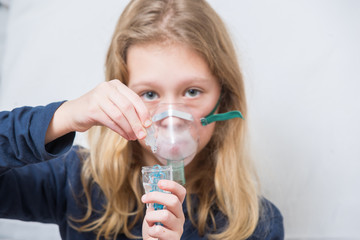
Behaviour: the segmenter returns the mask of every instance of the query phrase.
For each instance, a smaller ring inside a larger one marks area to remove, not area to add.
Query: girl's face
[[[133,45],[128,49],[127,58],[127,63],[129,74],[129,80],[128,87],[140,96],[148,108],[150,112],[160,103],[183,103],[187,106],[194,118],[196,126],[198,130],[199,140],[198,153],[208,143],[213,133],[215,127],[214,123],[204,126],[201,125],[200,118],[204,117],[210,113],[215,106],[220,96],[220,86],[218,81],[212,74],[207,64],[199,54],[185,45],[175,43],[173,44],[159,44]],[[144,146],[143,141],[139,141],[144,150],[144,164],[148,165],[159,164],[159,162],[148,148]]]

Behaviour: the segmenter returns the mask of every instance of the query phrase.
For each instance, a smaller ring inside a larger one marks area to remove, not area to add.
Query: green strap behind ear
[[[228,112],[220,114],[208,115],[207,117],[203,118],[200,119],[203,126],[205,126],[213,122],[218,121],[222,121],[231,119],[235,118],[239,118],[244,119],[240,111],[231,111],[229,112]]]
[[[220,94],[219,98],[215,106],[212,110],[205,118],[210,116],[214,114],[218,107],[220,103],[221,95],[223,94]]]
[[[232,111],[224,113],[218,114],[214,114],[220,103],[220,100],[221,96],[220,96],[215,107],[213,109],[206,117],[200,119],[202,125],[205,126],[213,122],[218,121],[223,121],[235,118],[239,118],[244,119],[244,118],[240,111]]]

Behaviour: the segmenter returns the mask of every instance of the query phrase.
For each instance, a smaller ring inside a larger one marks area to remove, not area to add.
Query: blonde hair
[[[220,82],[222,89],[219,113],[234,110],[240,110],[246,118],[247,112],[243,80],[235,51],[225,25],[209,4],[202,0],[132,0],[123,12],[117,24],[107,56],[106,65],[106,80],[119,79],[122,83],[128,84],[128,73],[126,65],[127,48],[135,44],[177,42],[187,45],[203,57],[213,74]],[[256,174],[247,153],[246,140],[246,122],[238,119],[216,123],[214,134],[208,144],[195,158],[186,174],[187,204],[191,221],[197,227],[200,234],[206,234],[209,239],[246,239],[254,232],[259,218],[260,207]],[[83,231],[96,231],[98,237],[110,238],[122,233],[131,238],[137,238],[131,232],[132,227],[143,217],[144,207],[140,199],[143,192],[140,180],[141,156],[140,145],[136,142],[128,142],[117,134],[104,127],[94,127],[89,131],[90,153],[83,166],[82,179],[88,207],[84,218],[75,221],[84,224],[76,229]],[[104,210],[98,219],[89,222],[93,209],[91,199],[91,190],[93,185],[97,185],[105,197]],[[216,229],[214,212],[215,208],[223,212],[229,223],[221,229]],[[193,209],[193,193],[197,196],[198,206]],[[208,227],[209,220],[214,228]]]

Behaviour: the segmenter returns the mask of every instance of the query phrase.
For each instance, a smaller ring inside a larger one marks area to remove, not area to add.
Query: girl
[[[246,150],[246,122],[239,118],[202,125],[200,119],[213,114],[239,110],[246,119],[247,114],[243,80],[232,43],[222,21],[210,6],[203,0],[133,0],[126,7],[117,24],[107,56],[106,65],[106,81],[78,99],[62,103],[55,103],[42,108],[21,108],[9,113],[2,113],[1,140],[0,144],[10,157],[1,158],[0,217],[57,223],[63,239],[193,239],[283,239],[282,217],[276,207],[260,196],[257,179]],[[141,167],[161,164],[144,143],[147,128],[152,124],[149,112],[156,104],[163,103],[184,103],[192,112],[197,125],[199,136],[199,146],[196,156],[185,168],[186,186],[167,180],[160,181],[158,187],[171,193],[152,192],[144,195],[141,180]],[[69,150],[75,131],[88,131],[90,150],[75,147]],[[145,209],[144,203],[158,203],[167,207],[163,210]],[[34,130],[28,128],[27,122],[39,121]],[[19,132],[12,126],[23,123]],[[51,158],[55,159],[35,164],[28,164]],[[220,120],[226,120],[226,114],[221,116]]]

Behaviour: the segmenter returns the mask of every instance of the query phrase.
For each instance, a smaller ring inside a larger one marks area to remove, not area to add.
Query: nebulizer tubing
[[[184,163],[184,159],[180,160],[168,160],[167,158],[167,166],[171,166],[172,167],[173,175],[173,180],[178,183],[182,185],[185,185],[186,182],[185,179],[184,167],[185,167]]]

